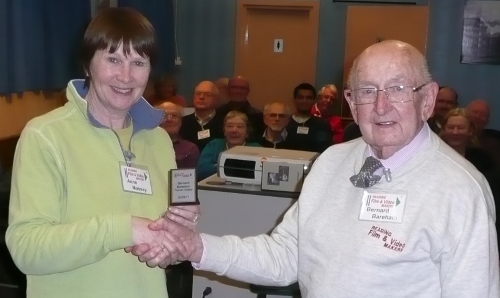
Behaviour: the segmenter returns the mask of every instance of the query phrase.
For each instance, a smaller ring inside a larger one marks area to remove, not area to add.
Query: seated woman
[[[206,178],[216,173],[217,171],[217,161],[220,153],[235,146],[247,146],[260,147],[260,144],[253,142],[246,142],[247,139],[251,131],[248,118],[245,114],[237,111],[231,111],[225,116],[223,125],[224,139],[220,138],[210,141],[203,150],[199,158],[197,168],[198,179],[201,180]]]
[[[466,110],[462,108],[456,108],[448,112],[443,119],[443,126],[440,135],[445,142],[463,156],[477,168],[483,175],[487,172],[491,170],[493,163],[489,154],[478,146],[478,142],[474,132],[475,130],[474,125],[470,120],[466,113]]]
[[[184,97],[177,95],[177,83],[175,77],[168,75],[162,76],[155,81],[154,86],[154,93],[146,99],[150,104],[154,106],[166,101],[174,103],[182,107],[186,107],[186,103]]]

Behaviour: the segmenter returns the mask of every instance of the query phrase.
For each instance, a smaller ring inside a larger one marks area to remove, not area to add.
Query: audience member
[[[446,113],[452,109],[458,107],[458,96],[457,92],[453,89],[449,87],[440,87],[436,100],[433,116],[427,121],[432,131],[434,131],[437,135],[440,131],[442,126],[442,120]]]
[[[177,94],[177,82],[174,76],[170,75],[163,75],[156,80],[154,84],[154,94],[148,97],[147,99],[150,104],[154,106],[160,103],[167,101],[172,102],[185,108],[186,104],[185,99],[181,96]]]
[[[238,75],[237,77],[231,78],[228,83],[228,92],[229,102],[222,106],[217,111],[223,118],[231,111],[235,110],[247,115],[250,124],[253,132],[249,137],[250,140],[259,141],[265,128],[263,121],[263,115],[261,111],[251,106],[247,99],[250,89],[248,80]]]
[[[333,136],[332,143],[336,144],[340,143],[344,141],[344,129],[342,125],[340,117],[334,115],[334,101],[336,101],[338,96],[338,90],[334,84],[329,84],[322,87],[318,93],[317,102],[311,110],[311,114],[318,117],[322,118],[328,122]]]
[[[315,102],[317,94],[315,88],[311,85],[307,83],[302,83],[295,88],[293,93],[296,110],[295,114],[293,114],[287,128],[288,136],[290,143],[293,147],[292,149],[297,150],[317,152],[322,152],[328,148],[332,143],[332,136],[329,124],[321,118],[311,116],[310,112]]]
[[[162,218],[149,227],[154,230],[165,230],[181,239],[172,250],[192,262],[197,269],[212,271],[243,282],[265,285],[288,285],[298,280],[303,297],[359,297],[498,298],[500,294],[499,262],[495,228],[495,217],[492,195],[481,174],[433,133],[425,123],[433,112],[438,86],[431,78],[424,56],[414,47],[400,41],[383,41],[369,47],[355,60],[348,79],[349,88],[344,92],[354,118],[363,133],[362,139],[333,146],[320,156],[306,178],[299,199],[285,215],[283,220],[270,234],[241,239],[236,236],[221,237],[198,233],[179,224],[180,220],[168,221]],[[142,245],[134,247],[133,253],[150,266],[165,265],[156,254]]]
[[[200,151],[201,152],[210,141],[214,139],[223,137],[223,117],[221,113],[216,111],[214,105],[217,100],[218,95],[218,91],[215,85],[209,81],[201,82],[195,87],[193,97],[193,104],[195,109],[194,113],[184,116],[182,120],[182,124],[179,133],[183,138],[197,145]]]
[[[489,123],[490,111],[488,104],[485,100],[481,99],[475,99],[468,104],[466,110],[469,117],[475,126],[477,136],[481,139],[483,131]]]
[[[251,132],[251,129],[247,115],[237,111],[231,111],[225,116],[223,129],[224,131],[224,139],[215,139],[209,142],[203,150],[199,159],[197,169],[198,179],[201,180],[206,178],[216,173],[217,171],[217,166],[218,158],[220,153],[235,146],[248,146],[259,147],[260,145],[254,142],[247,142],[247,139]]]
[[[451,147],[457,152],[468,160],[483,174],[491,169],[493,165],[493,161],[487,152],[479,147],[479,143],[475,131],[475,125],[467,114],[465,109],[461,108],[456,108],[451,110],[443,117],[442,122],[443,125],[440,134],[441,138]]]
[[[220,78],[213,82],[217,88],[219,94],[218,99],[215,103],[215,107],[218,108],[225,104],[229,101],[228,90],[228,86],[229,78]]]
[[[156,107],[164,111],[164,116],[160,126],[168,133],[173,144],[176,158],[177,168],[196,168],[199,156],[199,149],[195,144],[182,138],[179,134],[179,130],[181,126],[182,118],[182,107],[171,102],[163,102]]]
[[[266,129],[262,137],[260,144],[264,147],[279,149],[292,149],[293,146],[287,141],[287,137],[288,133],[286,128],[290,120],[290,114],[289,110],[287,106],[281,103],[273,103],[265,105],[263,113],[264,115],[264,122],[266,126]]]

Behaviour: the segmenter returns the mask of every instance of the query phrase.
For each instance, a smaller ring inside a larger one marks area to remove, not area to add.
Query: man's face
[[[264,117],[264,122],[269,130],[276,132],[282,132],[286,126],[287,126],[289,121],[289,117],[286,113],[285,107],[281,105],[272,104],[269,108]]]
[[[170,104],[164,104],[166,105],[162,105],[158,108],[161,108],[164,112],[164,117],[160,125],[160,126],[166,130],[169,135],[177,135],[181,125],[181,118],[182,116],[178,108]]]
[[[234,78],[229,81],[228,86],[228,94],[230,101],[237,102],[245,102],[249,93],[250,89],[249,88],[249,82],[244,79],[238,78]]]
[[[315,101],[314,95],[312,90],[300,89],[299,89],[294,101],[295,101],[295,105],[298,112],[304,114],[309,113]]]
[[[346,98],[349,103],[355,121],[359,124],[363,139],[376,150],[392,152],[390,155],[410,143],[420,130],[424,122],[431,116],[437,87],[436,83],[430,83],[417,92],[409,92],[408,97],[409,101],[394,103],[389,102],[385,92],[379,90],[377,99],[375,103],[360,105],[354,105],[355,98],[349,97],[349,90],[346,91]],[[414,77],[413,68],[407,58],[402,57],[400,50],[392,48],[394,52],[381,50],[384,48],[380,47],[376,51],[372,51],[364,55],[359,62],[357,69],[357,74],[353,89],[373,87],[379,89],[383,89],[393,86],[419,86],[423,84],[423,79]]]
[[[208,110],[213,108],[216,95],[213,88],[213,87],[214,86],[207,82],[201,82],[195,89],[194,95],[193,98],[193,104],[195,108],[195,109],[202,110]]]
[[[442,88],[442,89],[438,91],[438,94],[436,100],[434,111],[435,116],[440,119],[441,119],[451,110],[457,107],[456,96],[453,91],[452,91],[448,88]]]
[[[481,131],[488,125],[489,121],[489,117],[490,115],[488,106],[484,103],[480,102],[475,102],[470,104],[467,108],[467,112],[472,121],[475,125],[477,131]]]
[[[337,96],[336,92],[328,88],[324,88],[322,95],[318,95],[318,99],[317,104],[318,108],[321,112],[325,111],[330,111],[333,107],[333,103],[335,100]]]

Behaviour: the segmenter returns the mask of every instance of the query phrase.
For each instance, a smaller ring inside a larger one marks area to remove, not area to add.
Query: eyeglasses
[[[410,95],[415,92],[419,91],[429,83],[426,83],[417,87],[407,86],[399,85],[401,86],[394,86],[388,87],[384,89],[378,89],[373,87],[369,88],[364,88],[354,89],[350,91],[350,96],[352,97],[354,104],[359,105],[370,104],[375,103],[378,97],[378,92],[383,91],[386,95],[388,102],[395,103],[401,103],[411,101],[413,100]]]
[[[214,95],[213,93],[209,92],[196,91],[195,94],[196,97],[203,97],[201,96],[208,97],[213,97]]]
[[[275,118],[284,119],[288,116],[286,114],[282,113],[270,113],[265,115],[269,117],[270,118]]]
[[[176,114],[170,114],[164,113],[164,115],[162,121],[163,122],[167,120],[176,120],[180,119],[180,116]]]

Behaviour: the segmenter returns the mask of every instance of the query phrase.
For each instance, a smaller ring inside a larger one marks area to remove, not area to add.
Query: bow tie
[[[351,182],[355,187],[364,188],[368,188],[376,184],[381,178],[381,176],[373,174],[379,169],[384,168],[381,162],[377,159],[369,155],[366,159],[359,173],[350,177]]]

